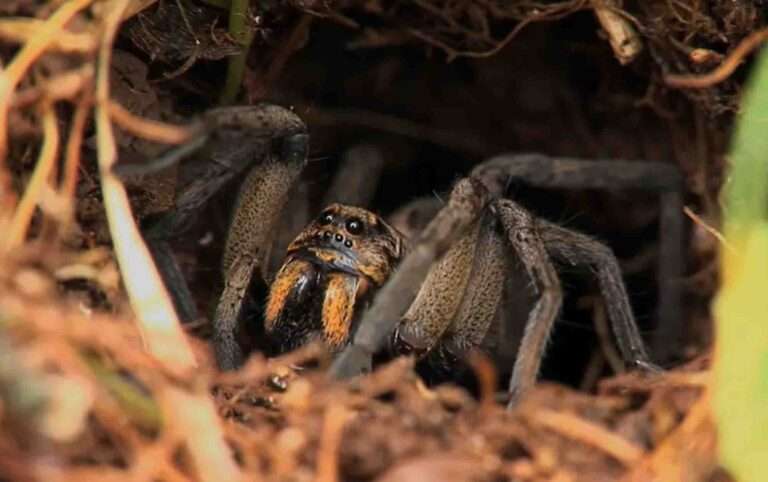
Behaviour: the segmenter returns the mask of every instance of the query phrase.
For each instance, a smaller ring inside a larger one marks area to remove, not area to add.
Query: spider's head
[[[356,276],[364,276],[370,281],[379,286],[385,282],[403,255],[403,236],[379,216],[365,209],[341,204],[332,204],[322,211],[288,247],[288,257],[300,258],[310,262],[325,271],[337,271]]]
[[[297,347],[309,340],[319,337],[336,351],[347,343],[352,332],[354,320],[375,289],[386,281],[403,255],[403,236],[377,215],[364,209],[334,203],[321,212],[289,246],[284,263],[271,286],[265,313],[265,329],[283,349]]]

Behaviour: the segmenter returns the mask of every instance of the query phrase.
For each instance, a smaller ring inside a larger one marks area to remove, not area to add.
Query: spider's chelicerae
[[[201,205],[232,178],[243,177],[230,224],[222,264],[225,283],[213,320],[216,359],[222,369],[234,369],[244,361],[236,327],[246,315],[243,300],[255,274],[270,285],[262,319],[266,333],[280,350],[292,349],[318,339],[337,355],[330,371],[337,376],[349,376],[370,369],[373,355],[385,349],[394,354],[409,354],[449,367],[475,349],[491,350],[511,322],[523,327],[509,385],[513,399],[535,383],[550,333],[564,297],[555,264],[584,265],[597,277],[620,352],[628,366],[655,369],[639,333],[618,264],[610,248],[588,236],[535,217],[503,193],[511,176],[539,185],[624,188],[631,187],[673,192],[677,180],[669,166],[657,163],[555,159],[539,155],[502,155],[479,164],[466,178],[457,181],[445,203],[420,199],[388,220],[362,207],[373,192],[371,181],[385,162],[375,149],[363,146],[352,150],[343,167],[342,182],[332,184],[325,206],[289,244],[280,221],[287,205],[301,201],[295,183],[306,163],[309,141],[304,124],[294,113],[275,105],[264,105],[213,110],[204,116],[196,144],[169,153],[159,164],[164,165],[203,147],[194,159],[181,165],[195,173],[179,192],[176,207],[146,235],[183,318],[194,318],[195,309],[167,241],[185,230]],[[532,305],[524,319],[512,319],[508,312],[509,280],[522,277],[534,293]],[[667,220],[665,227],[668,231],[680,224]],[[668,259],[675,249],[664,248]]]

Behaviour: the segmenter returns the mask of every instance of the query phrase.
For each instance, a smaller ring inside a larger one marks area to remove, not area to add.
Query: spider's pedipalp
[[[498,199],[492,205],[496,211],[503,230],[506,236],[533,282],[539,296],[527,319],[524,332],[517,355],[509,385],[510,395],[510,406],[516,402],[518,396],[532,386],[536,381],[549,337],[562,303],[562,291],[559,278],[546,250],[537,229],[537,224],[531,214],[511,200]]]
[[[539,230],[547,252],[554,258],[575,265],[587,265],[597,278],[621,354],[627,364],[644,369],[655,367],[651,361],[644,344],[634,318],[622,277],[619,265],[611,249],[607,246],[584,234],[567,229],[550,222],[541,220]]]

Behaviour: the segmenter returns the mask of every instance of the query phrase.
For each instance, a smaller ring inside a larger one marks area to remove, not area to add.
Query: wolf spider
[[[270,286],[263,318],[266,333],[283,351],[320,339],[336,356],[330,371],[335,377],[348,377],[371,369],[373,356],[383,350],[396,354],[409,354],[450,366],[475,349],[492,349],[501,324],[505,324],[505,279],[526,276],[537,298],[527,316],[509,384],[512,400],[535,383],[548,340],[564,296],[554,262],[586,266],[597,278],[622,358],[629,366],[655,370],[636,325],[617,260],[609,247],[590,237],[536,217],[503,194],[510,178],[518,178],[538,186],[648,189],[662,192],[661,229],[673,235],[673,242],[660,242],[667,275],[679,276],[680,263],[679,180],[672,166],[661,163],[556,159],[540,155],[502,155],[481,163],[466,177],[455,184],[445,205],[425,202],[424,229],[409,238],[377,214],[350,203],[365,204],[367,174],[342,173],[336,185],[347,189],[327,196],[328,204],[284,250],[285,235],[280,233],[282,214],[289,198],[308,156],[308,134],[302,121],[291,111],[266,103],[258,106],[218,109],[205,114],[195,145],[178,147],[142,172],[174,162],[203,148],[185,168],[196,173],[177,195],[176,208],[145,234],[183,320],[195,318],[196,309],[169,247],[169,240],[184,232],[201,206],[232,178],[243,177],[226,239],[222,265],[224,285],[213,319],[213,344],[217,362],[222,369],[234,369],[243,362],[243,352],[238,341],[238,323],[250,314],[244,302],[255,273]],[[675,286],[666,283],[659,290],[664,297],[661,318],[677,315]],[[360,170],[360,155],[380,167],[385,161],[371,149],[360,148],[346,166],[347,171]],[[134,167],[122,167],[124,176]]]

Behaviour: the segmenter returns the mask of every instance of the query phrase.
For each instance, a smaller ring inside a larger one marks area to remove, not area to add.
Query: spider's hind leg
[[[539,224],[528,211],[509,199],[497,199],[491,207],[496,211],[504,233],[516,253],[532,282],[538,298],[528,317],[509,384],[510,398],[509,406],[512,406],[520,395],[535,384],[548,340],[562,304],[562,292],[560,280],[545,248],[544,242],[539,232]]]
[[[633,315],[619,265],[615,256],[609,247],[584,234],[567,229],[542,219],[538,228],[548,254],[555,259],[573,265],[587,266],[596,275],[621,354],[627,364],[645,369],[655,370],[660,369],[651,362]]]
[[[684,269],[684,253],[683,249],[684,227],[682,213],[682,179],[679,171],[674,164],[647,161],[605,160],[587,160],[547,156],[540,154],[502,154],[479,164],[471,174],[482,181],[495,195],[503,196],[509,181],[516,179],[521,180],[530,185],[546,188],[583,189],[607,189],[611,190],[636,189],[659,194],[659,252],[657,264],[658,294],[658,314],[652,346],[655,359],[666,360],[672,356],[684,334],[682,311],[682,280]]]

